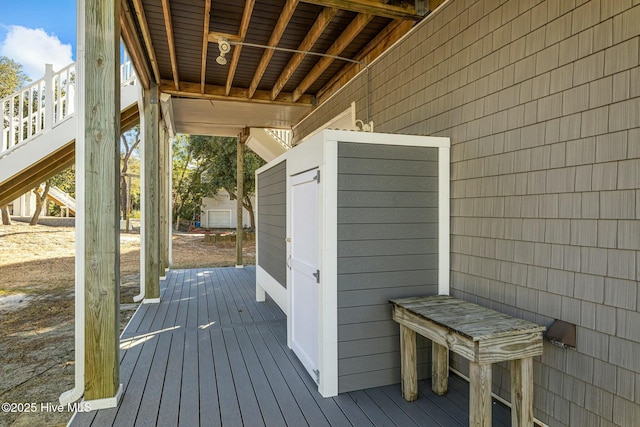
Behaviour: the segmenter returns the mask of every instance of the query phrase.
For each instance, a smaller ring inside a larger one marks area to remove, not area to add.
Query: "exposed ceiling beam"
[[[292,94],[286,93],[281,93],[275,100],[271,100],[271,91],[257,90],[252,98],[247,98],[247,90],[244,88],[233,88],[228,96],[226,92],[225,86],[205,85],[205,90],[203,95],[201,92],[199,83],[184,82],[180,82],[180,90],[176,90],[172,81],[168,80],[162,80],[159,86],[160,91],[171,95],[189,98],[209,99],[213,99],[237,101],[265,104],[304,106],[311,106],[313,97],[309,95],[305,95],[294,101]]]
[[[349,44],[365,27],[373,17],[372,15],[363,14],[359,14],[340,35],[326,52],[327,55],[338,56]],[[303,79],[293,93],[293,101],[298,100],[304,93],[320,76],[334,60],[332,57],[322,56],[307,75]]]
[[[268,46],[273,47],[277,46],[298,4],[298,0],[287,0],[268,42]],[[251,98],[255,92],[274,53],[274,49],[265,49],[262,57],[258,65],[255,73],[248,89],[248,97]]]
[[[394,20],[382,31],[378,33],[374,39],[369,42],[366,47],[354,57],[355,60],[363,62],[365,64],[370,64],[373,60],[379,56],[412,28],[414,24],[412,21],[400,20]],[[316,93],[316,97],[320,103],[353,78],[361,69],[361,64],[350,63],[346,65]]]
[[[175,49],[175,44],[174,39],[173,30],[169,0],[162,0],[162,6],[165,25],[170,57],[172,72],[174,78],[174,82],[177,90],[179,90],[179,78],[177,66],[177,61]]]
[[[328,7],[333,7],[359,13],[394,19],[420,20],[423,16],[417,14],[414,7],[402,7],[389,5],[371,0],[300,0],[303,2]]]
[[[316,20],[297,50],[302,51],[308,51],[310,50],[336,14],[339,9],[333,8],[324,8]],[[305,56],[305,54],[300,52],[293,55],[276,82],[272,90],[271,98],[275,99],[284,86],[294,73],[301,63]]]
[[[226,96],[230,94],[237,67],[239,62],[241,50],[241,45],[236,45],[232,54],[225,89]],[[243,41],[246,35],[252,15],[255,2],[255,0],[246,0],[246,2],[241,22],[238,36],[240,41]]]
[[[207,57],[208,53],[209,35],[210,18],[211,6],[211,0],[206,0],[205,5],[204,28],[202,45],[201,66],[201,92],[204,93],[206,79]]]
[[[121,34],[129,55],[133,64],[137,76],[142,85],[145,89],[149,89],[149,82],[152,77],[144,52],[143,48],[137,35],[133,18],[127,0],[122,0],[121,4],[122,6],[120,17],[121,29]]]
[[[229,41],[238,41],[236,42],[242,41],[242,39],[240,35],[236,34],[217,32],[212,31],[208,33],[208,41],[211,43],[217,43],[220,39],[225,39]],[[254,1],[252,0],[248,0],[252,2]]]
[[[138,23],[143,35],[144,43],[146,47],[148,57],[152,68],[156,83],[160,82],[160,75],[155,53],[151,39],[151,37],[143,7],[142,0],[133,0],[135,12],[136,14]]]

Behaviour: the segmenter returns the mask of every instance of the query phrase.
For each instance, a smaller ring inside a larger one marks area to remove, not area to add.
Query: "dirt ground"
[[[15,221],[11,226],[0,226],[0,403],[10,403],[8,410],[4,404],[0,413],[0,426],[65,426],[72,414],[66,410],[59,412],[46,409],[58,405],[59,394],[74,387],[74,266],[75,232],[73,227],[30,226]],[[190,268],[235,265],[235,243],[205,244],[201,234],[174,234],[173,239],[173,268]],[[139,293],[139,262],[140,234],[121,234],[121,331],[134,312],[133,296]],[[255,242],[246,242],[243,249],[245,265],[255,264]]]

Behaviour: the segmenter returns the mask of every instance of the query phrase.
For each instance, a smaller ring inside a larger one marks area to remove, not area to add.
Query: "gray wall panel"
[[[341,158],[338,173],[365,175],[384,175],[425,176],[425,173],[432,175],[437,175],[438,166],[437,161],[433,161],[429,162],[412,160],[398,160],[390,162],[386,159],[377,159],[345,158]]]
[[[393,192],[371,191],[338,191],[338,205],[344,208],[349,207],[377,207],[386,206],[405,207],[409,208],[414,207],[437,207],[438,203],[438,198],[437,193],[419,192]]]
[[[338,292],[338,308],[350,307],[367,306],[375,304],[382,304],[387,303],[389,299],[409,297],[424,294],[425,292],[425,285],[420,285],[416,286],[401,286],[390,288],[380,288],[373,292],[369,289],[344,291]],[[427,292],[432,293],[437,293],[437,286],[431,285]]]
[[[340,376],[338,380],[338,385],[340,392],[346,392],[380,386],[379,383],[393,384],[398,382],[400,375],[400,367],[395,368],[386,369],[362,372],[348,375]],[[417,366],[418,378],[424,378],[430,375],[431,365],[430,361],[426,363],[419,363]],[[372,366],[373,364],[366,366]]]
[[[371,338],[375,338],[394,335],[399,337],[399,327],[397,323],[392,320],[388,319],[376,322],[349,324],[339,326],[338,331],[338,335],[341,341],[346,341],[359,340]]]
[[[432,269],[405,270],[384,272],[372,272],[353,274],[346,274],[340,275],[339,280],[342,289],[348,290],[367,289],[377,289],[387,287],[389,283],[400,283],[406,286],[431,285],[437,283],[438,271],[436,267]]]
[[[259,265],[284,287],[286,286],[286,160],[258,174],[257,186],[258,192],[258,219],[258,234],[257,239],[260,250],[258,260]]]
[[[437,228],[423,227],[409,227],[405,224],[389,224],[384,227],[380,227],[379,224],[338,224],[338,241],[354,240],[387,239],[426,238],[438,238],[438,232]]]
[[[437,254],[417,254],[413,255],[397,255],[352,257],[338,258],[338,274],[362,273],[371,272],[414,270],[433,268],[437,265]]]
[[[437,177],[394,176],[342,174],[338,184],[338,190],[359,191],[357,190],[380,191],[384,191],[433,192],[437,187],[438,182]]]
[[[340,159],[356,158],[367,159],[385,159],[426,161],[438,161],[438,155],[437,150],[428,149],[426,150],[422,147],[405,146],[400,150],[396,149],[399,146],[380,144],[373,145],[369,144],[348,143],[346,144],[340,144],[338,148],[338,155]]]
[[[391,319],[390,298],[437,293],[438,204],[437,189],[437,148],[347,143],[340,142],[338,146],[338,292],[339,388],[340,392],[399,382],[399,347],[398,326]]]
[[[350,241],[343,241],[338,248],[338,257],[367,256],[392,255],[401,255],[424,254],[437,249],[437,239],[400,239],[396,240],[372,240]]]
[[[432,223],[438,219],[438,208],[384,208],[380,207],[374,208],[356,208],[352,207],[348,208],[342,208],[338,207],[338,222],[341,224],[378,224],[382,229],[385,224],[394,223],[392,224],[406,223],[407,227],[414,228],[417,223]]]

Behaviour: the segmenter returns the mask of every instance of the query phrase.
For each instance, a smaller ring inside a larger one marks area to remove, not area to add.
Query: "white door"
[[[291,271],[291,302],[292,348],[313,379],[318,383],[318,341],[319,308],[318,304],[320,292],[318,263],[319,227],[318,219],[319,197],[319,183],[315,178],[318,174],[318,170],[314,169],[291,177],[291,239],[289,264]]]

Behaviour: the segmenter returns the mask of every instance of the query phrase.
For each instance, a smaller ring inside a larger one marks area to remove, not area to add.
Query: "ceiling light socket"
[[[218,42],[219,49],[221,54],[223,54],[223,55],[230,52],[231,49],[229,41],[225,39],[219,39]]]

